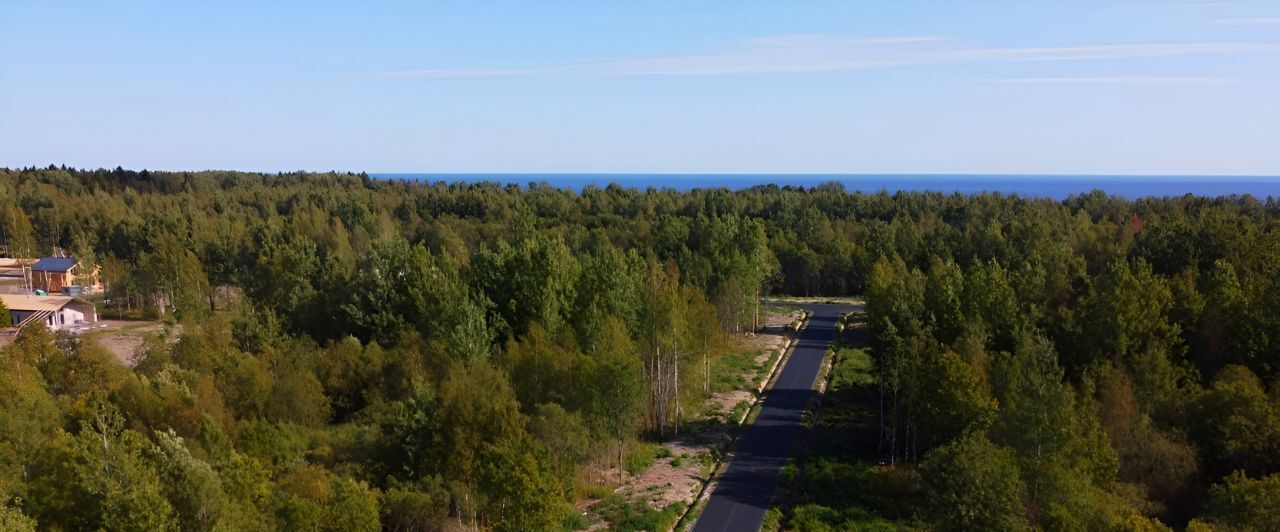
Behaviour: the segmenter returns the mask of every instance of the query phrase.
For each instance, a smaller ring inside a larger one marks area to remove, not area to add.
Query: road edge
[[[766,396],[765,391],[772,389],[783,367],[795,350],[800,334],[808,325],[813,312],[803,308],[805,315],[793,338],[789,339],[783,353],[770,370],[769,376],[760,386],[751,406],[738,422],[738,427],[731,440],[725,446],[726,451],[716,461],[694,500],[676,522],[665,532],[684,531],[689,530],[700,514],[713,489],[732,457],[746,426],[753,422],[761,407]]]

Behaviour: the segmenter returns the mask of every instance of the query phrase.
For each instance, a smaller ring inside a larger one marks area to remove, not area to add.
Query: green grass
[[[598,499],[606,497],[614,491],[614,484],[595,482],[579,482],[575,484],[574,492],[577,496],[584,499]],[[616,482],[616,468],[606,474],[611,476]]]
[[[747,388],[750,384],[748,379],[757,369],[754,360],[764,352],[760,350],[732,350],[718,357],[711,364],[710,390],[714,393],[720,393]]]
[[[867,350],[860,348],[842,348],[838,354],[839,359],[833,371],[831,385],[833,389],[850,388],[873,385],[875,381],[873,373],[874,363]]]
[[[780,530],[781,523],[783,516],[782,512],[778,508],[774,507],[767,510],[761,526],[761,532],[774,532]]]
[[[633,502],[616,495],[612,494],[593,507],[609,524],[609,530],[636,532],[643,531],[658,531],[670,529],[681,516],[686,506],[684,503],[676,503],[659,510],[654,510],[642,502]]]
[[[899,529],[893,523],[860,507],[846,507],[838,509],[816,504],[806,504],[795,509],[792,519],[788,524],[788,530],[805,531],[832,531],[837,530],[863,532],[892,532]]]
[[[590,520],[584,515],[576,511],[568,513],[562,521],[562,530],[584,530],[590,526]]]
[[[657,444],[645,442],[639,442],[628,449],[625,455],[624,464],[626,472],[631,475],[637,475],[648,469],[655,461],[661,451],[666,449]]]

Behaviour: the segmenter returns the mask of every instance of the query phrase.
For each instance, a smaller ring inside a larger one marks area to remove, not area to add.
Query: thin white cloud
[[[614,76],[710,76],[833,72],[915,66],[1026,62],[1111,60],[1190,55],[1274,53],[1280,52],[1280,43],[1248,43],[1228,42],[1182,43],[1108,44],[1050,47],[1006,47],[974,48],[937,46],[947,40],[932,36],[857,38],[822,36],[779,36],[747,40],[736,47],[720,51],[663,56],[629,58],[527,68],[473,68],[409,70],[380,74],[379,77],[430,79],[466,78],[560,74],[580,74]]]
[[[1222,18],[1213,20],[1215,24],[1224,25],[1273,25],[1280,24],[1280,17],[1237,17],[1233,18]]]
[[[1020,84],[1091,84],[1114,85],[1197,85],[1233,83],[1243,81],[1238,78],[1159,76],[1117,76],[1115,77],[1043,77],[1021,78],[996,78],[974,79],[968,81],[987,83]]]

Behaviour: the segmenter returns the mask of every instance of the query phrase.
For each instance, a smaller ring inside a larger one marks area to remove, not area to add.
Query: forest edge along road
[[[815,392],[813,386],[818,376],[826,348],[835,333],[835,323],[840,313],[861,310],[861,305],[839,304],[805,304],[800,306],[813,313],[807,325],[801,332],[793,352],[773,387],[768,391],[759,415],[755,421],[744,433],[725,472],[712,493],[693,530],[699,532],[759,530],[780,478],[780,470],[793,450],[800,427],[804,410]]]
[[[835,323],[840,313],[861,310],[861,305],[835,304],[805,304],[800,306],[813,313],[807,325],[801,332],[793,352],[773,387],[768,391],[759,415],[753,424],[745,431],[725,472],[712,493],[705,508],[694,526],[694,532],[759,530],[776,489],[782,467],[793,450],[805,409],[814,393],[813,386],[818,376],[825,351],[835,332]]]

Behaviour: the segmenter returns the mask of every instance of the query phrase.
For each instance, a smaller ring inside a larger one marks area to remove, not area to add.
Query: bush
[[[816,504],[802,505],[796,508],[789,529],[804,532],[832,531],[836,530],[847,531],[872,532],[891,532],[898,529],[892,523],[860,507],[850,507],[839,510]]]
[[[686,507],[685,503],[675,503],[660,510],[654,510],[643,502],[628,501],[615,494],[611,494],[593,508],[610,524],[609,529],[618,531],[633,532],[667,530],[674,526]]]
[[[1250,479],[1241,472],[1237,471],[1210,489],[1208,508],[1203,520],[1213,525],[1213,529],[1242,530],[1280,530],[1280,514],[1276,511],[1280,506],[1280,473],[1259,479]]]
[[[587,517],[583,514],[575,511],[567,514],[562,523],[562,530],[583,530],[589,527],[591,523]]]
[[[1010,450],[994,445],[982,434],[970,433],[930,452],[921,465],[921,474],[928,488],[930,505],[924,512],[931,514],[939,529],[958,530],[1021,530],[1026,528],[1025,512],[1019,496],[1023,488],[1015,458]]]
[[[633,446],[626,455],[624,462],[626,472],[631,475],[637,475],[648,469],[655,461],[662,447],[656,444],[648,443],[641,443],[637,446]]]

